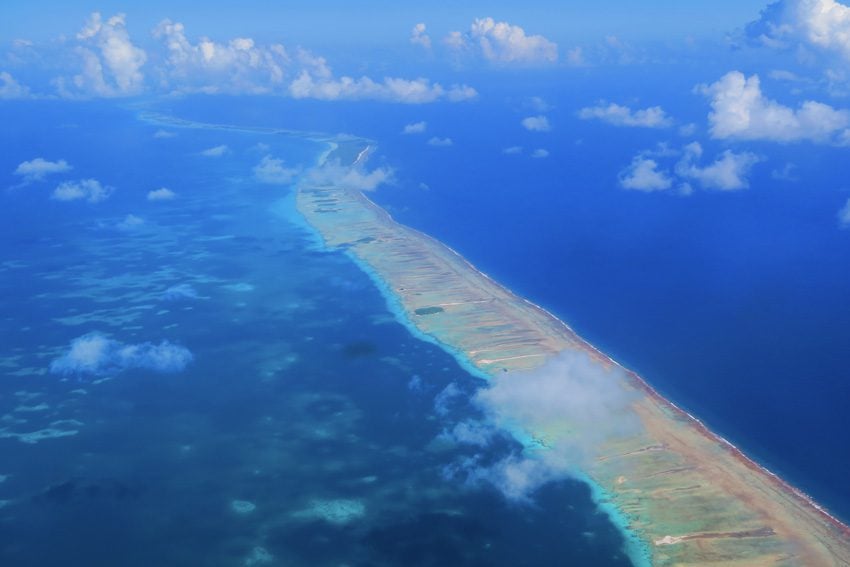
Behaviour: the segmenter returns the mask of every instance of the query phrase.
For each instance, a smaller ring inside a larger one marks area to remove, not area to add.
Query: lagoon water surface
[[[261,182],[252,169],[268,154],[294,168],[311,166],[326,146],[302,137],[248,130],[172,127],[140,120],[138,111],[105,106],[42,102],[6,104],[5,170],[37,153],[71,163],[67,179],[94,179],[115,190],[104,202],[61,202],[49,197],[61,178],[14,187],[20,181],[9,175],[2,211],[2,364],[0,443],[0,558],[9,565],[378,565],[382,564],[461,565],[627,564],[621,534],[591,500],[588,488],[577,480],[552,483],[539,491],[532,502],[510,502],[489,485],[463,482],[451,475],[452,466],[470,456],[471,448],[450,443],[441,433],[476,414],[467,397],[480,385],[443,350],[415,338],[394,319],[372,282],[343,253],[325,251],[287,213],[287,187]],[[493,463],[516,449],[506,438],[477,457]],[[171,200],[148,200],[148,192],[165,187],[175,194]]]

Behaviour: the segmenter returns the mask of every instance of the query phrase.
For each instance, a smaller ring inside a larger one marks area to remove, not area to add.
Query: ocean
[[[698,65],[678,64],[678,72],[645,66],[564,70],[561,81],[532,71],[469,78],[483,94],[476,103],[435,107],[356,102],[258,100],[249,105],[228,104],[223,116],[236,122],[257,124],[270,115],[272,124],[353,133],[376,140],[380,149],[370,163],[395,168],[395,183],[371,196],[401,222],[421,230],[446,243],[505,286],[554,313],[593,344],[646,379],[657,390],[846,521],[850,516],[850,495],[843,478],[850,460],[850,432],[844,416],[850,381],[844,360],[849,339],[850,231],[839,229],[837,212],[850,196],[850,186],[835,181],[850,177],[846,149],[805,143],[782,146],[763,143],[727,144],[712,141],[705,128],[708,103],[701,105],[693,86],[715,80],[729,69],[723,59]],[[727,148],[759,155],[746,190],[727,192],[697,189],[691,194],[629,192],[618,186],[618,175],[638,152],[646,150],[681,152],[684,145],[697,139],[704,147],[706,163]],[[695,132],[685,137],[676,127],[665,130],[624,129],[579,119],[576,110],[604,98],[638,107],[661,105],[682,125],[693,124]],[[541,113],[527,93],[540,93],[553,129],[546,133],[524,131],[520,119]],[[175,103],[173,111],[199,119],[221,113],[218,101]],[[420,136],[402,135],[404,124],[426,121],[428,130]],[[430,137],[452,138],[452,146],[429,146]],[[548,150],[548,158],[536,159],[529,154],[538,147]],[[521,146],[521,154],[503,154],[504,148]],[[764,77],[765,90],[773,91],[770,79]]]
[[[489,485],[463,482],[451,474],[452,467],[470,458],[493,462],[517,449],[508,438],[484,450],[447,443],[442,432],[478,414],[467,401],[480,382],[437,346],[414,338],[393,316],[369,278],[342,252],[323,249],[292,216],[289,186],[262,182],[253,170],[268,155],[290,168],[308,168],[326,146],[308,138],[259,130],[182,127],[151,121],[140,106],[50,101],[3,104],[0,228],[0,297],[3,347],[0,362],[0,561],[10,565],[504,565],[628,565],[621,534],[593,502],[587,485],[569,480],[549,484],[527,502],[510,502]],[[275,100],[201,98],[157,104],[157,109],[192,119],[259,127],[289,127]],[[13,173],[18,163],[38,157],[66,161],[72,169],[41,179],[23,179]],[[75,182],[82,192],[94,185],[79,180],[96,180],[105,199],[58,200],[50,197],[62,182]],[[150,200],[148,193],[166,188],[173,198]],[[234,104],[249,117],[230,117]],[[196,111],[179,113],[184,104]]]

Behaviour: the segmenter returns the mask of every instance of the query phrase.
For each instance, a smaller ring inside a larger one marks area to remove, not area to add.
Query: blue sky
[[[502,0],[490,1],[474,0],[461,3],[409,2],[385,0],[372,0],[365,4],[338,0],[289,1],[247,0],[238,3],[214,0],[201,4],[187,0],[154,0],[142,3],[108,0],[95,3],[70,1],[8,0],[3,3],[0,38],[8,41],[15,38],[46,39],[70,33],[70,28],[81,25],[90,12],[127,13],[129,30],[136,34],[145,33],[165,17],[180,21],[211,37],[249,34],[258,39],[301,43],[313,47],[339,42],[349,44],[386,44],[405,38],[409,27],[421,20],[442,33],[464,26],[475,17],[489,16],[513,22],[560,41],[587,41],[613,34],[626,39],[662,39],[692,35],[698,37],[715,36],[755,18],[766,3],[758,0],[735,0],[695,1],[657,0],[637,3],[629,0],[599,0],[594,2],[556,1],[519,2]]]

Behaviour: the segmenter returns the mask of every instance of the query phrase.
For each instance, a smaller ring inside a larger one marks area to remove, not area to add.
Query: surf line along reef
[[[572,457],[581,446],[579,477],[586,479],[625,534],[630,558],[637,564],[666,565],[850,565],[850,529],[801,492],[745,456],[740,450],[706,428],[701,422],[655,392],[642,378],[622,367],[575,334],[568,326],[541,308],[517,296],[478,270],[454,251],[429,236],[398,223],[359,190],[307,177],[296,186],[296,208],[328,247],[345,249],[379,286],[405,322],[419,336],[438,342],[470,370],[521,392],[524,379],[530,388],[552,386],[539,377],[552,376],[568,389],[571,382],[594,381],[593,399],[585,400],[594,409],[588,418],[586,406],[541,412],[522,407],[523,394],[516,396],[505,410],[510,433],[525,446],[525,452],[544,463],[556,461],[565,447]],[[370,150],[351,141],[336,144],[322,157],[347,163],[364,161]],[[609,421],[622,426],[604,427]]]

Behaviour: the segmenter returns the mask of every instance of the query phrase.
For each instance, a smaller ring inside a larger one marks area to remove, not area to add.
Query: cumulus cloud
[[[220,157],[230,152],[229,146],[225,145],[218,145],[201,151],[199,154],[205,157]]]
[[[550,153],[547,149],[539,148],[532,151],[531,156],[533,158],[540,159],[549,157]]]
[[[439,100],[447,100],[451,102],[459,102],[477,98],[477,91],[466,85],[455,85],[445,88],[424,78],[420,78],[412,80],[389,77],[377,82],[366,76],[358,78],[347,77],[335,78],[331,76],[317,76],[304,69],[289,86],[289,94],[297,99],[306,98],[313,98],[321,100],[376,100],[388,102],[415,104],[430,103]]]
[[[8,72],[2,71],[0,74],[0,100],[7,99],[21,99],[29,97],[30,93],[29,88],[15,80],[13,76]]]
[[[234,38],[222,44],[203,37],[194,43],[187,38],[183,24],[166,19],[159,23],[152,33],[164,43],[168,53],[164,66],[160,71],[160,80],[167,87],[179,92],[262,94],[281,90],[285,82],[287,68],[292,60],[284,45],[259,46],[250,38]]]
[[[434,409],[436,414],[443,417],[448,415],[454,406],[456,405],[463,394],[462,390],[453,382],[448,384],[445,388],[438,393],[434,400]]]
[[[834,0],[781,0],[768,5],[762,12],[759,19],[749,24],[746,29],[747,36],[755,42],[771,48],[786,48],[801,45],[813,47],[837,54],[850,61],[850,7]]]
[[[431,38],[426,32],[426,25],[423,23],[417,23],[411,30],[410,42],[413,44],[422,46],[426,49],[430,49],[432,45]]]
[[[67,351],[61,356],[53,360],[50,365],[50,371],[55,374],[92,375],[102,375],[132,369],[143,369],[157,372],[170,373],[182,371],[193,359],[191,352],[184,347],[165,341],[155,344],[148,342],[137,344],[128,344],[109,338],[101,333],[93,332],[72,340]]]
[[[538,65],[555,63],[558,59],[558,46],[541,35],[527,35],[522,27],[505,22],[497,22],[491,17],[475,19],[472,23],[469,32],[465,35],[458,32],[452,32],[444,39],[444,43],[451,49],[459,52],[472,50],[491,63],[502,65]]]
[[[439,437],[444,440],[448,440],[458,444],[479,446],[482,447],[489,445],[493,439],[502,434],[493,424],[477,421],[465,421],[455,425],[453,428],[444,430]],[[436,412],[440,415],[446,415],[448,411],[442,413]]]
[[[746,77],[740,71],[731,71],[713,84],[700,86],[699,90],[711,99],[712,110],[709,115],[710,132],[713,138],[748,140],[764,140],[782,142],[807,141],[826,143],[845,143],[850,137],[850,111],[835,109],[828,105],[814,101],[806,101],[795,109],[766,98],[762,93],[758,75]]]
[[[545,132],[551,130],[551,126],[546,116],[542,115],[532,116],[524,118],[521,122],[522,125],[526,130],[540,132]]]
[[[149,191],[147,195],[147,201],[167,201],[172,200],[176,198],[176,193],[168,188],[163,187],[158,189]]]
[[[14,174],[21,177],[24,183],[29,183],[42,180],[50,175],[67,172],[74,168],[64,160],[52,161],[38,157],[31,160],[20,163],[15,170]]]
[[[736,153],[726,149],[712,164],[701,167],[697,164],[702,155],[703,151],[699,143],[693,142],[685,147],[683,156],[675,168],[676,174],[685,179],[691,179],[697,181],[703,188],[722,190],[726,191],[743,189],[750,186],[747,177],[753,165],[762,160],[757,156],[749,152]]]
[[[73,97],[84,96],[115,97],[139,94],[144,88],[145,79],[142,68],[148,58],[146,52],[132,43],[125,26],[125,14],[117,14],[104,21],[99,12],[94,12],[76,37],[77,43],[75,51],[82,67],[79,73],[70,78],[62,77],[55,80],[61,95]]]
[[[788,162],[781,168],[776,168],[771,171],[771,176],[774,180],[794,182],[799,180],[795,173],[796,167],[797,167],[794,163]]]
[[[550,111],[553,107],[546,100],[539,96],[531,96],[526,102],[527,106],[537,112],[541,113]]]
[[[296,168],[289,168],[285,167],[283,160],[266,155],[261,160],[253,169],[254,177],[262,183],[286,185],[291,183],[294,178],[301,172]]]
[[[634,158],[629,166],[625,170],[620,173],[619,180],[621,188],[646,192],[661,191],[669,189],[673,184],[673,180],[667,172],[659,168],[658,162],[654,159],[641,155],[639,155]]]
[[[726,191],[743,189],[749,186],[748,177],[754,165],[763,160],[752,152],[734,152],[726,149],[707,165],[699,165],[704,151],[699,143],[691,142],[680,151],[661,144],[655,151],[644,151],[635,156],[630,165],[619,174],[620,186],[626,189],[648,192],[669,190],[677,181],[680,194],[690,194],[693,189],[690,182],[696,182],[701,188]],[[676,156],[680,157],[671,168],[663,166],[658,160],[666,160]]]
[[[363,166],[343,166],[338,161],[326,162],[322,167],[313,168],[307,174],[307,181],[315,185],[334,186],[352,190],[371,191],[383,184],[391,183],[393,179],[393,171],[388,168],[377,168],[369,172]]]
[[[90,203],[97,203],[105,200],[115,191],[113,187],[102,185],[97,179],[84,179],[82,180],[64,182],[57,186],[52,194],[52,198],[59,201],[67,201],[84,200]]]
[[[511,434],[527,448],[536,449],[511,455],[492,465],[483,465],[474,459],[459,462],[452,472],[466,475],[469,481],[487,481],[494,485],[509,499],[524,500],[547,481],[564,478],[584,468],[588,462],[598,457],[599,448],[609,439],[632,435],[640,430],[640,422],[631,406],[636,394],[626,388],[627,377],[620,367],[607,368],[583,352],[565,351],[538,369],[530,371],[501,373],[494,376],[487,386],[477,391],[472,401],[485,414],[483,419],[455,427],[448,435],[457,441],[480,445],[493,438],[492,428]]]
[[[136,215],[128,214],[119,222],[115,224],[115,228],[122,231],[133,231],[143,227],[146,223],[144,219]]]
[[[425,132],[427,128],[427,124],[424,120],[419,122],[413,123],[405,125],[402,131],[403,134],[416,134]]]
[[[453,142],[451,138],[445,137],[447,138],[432,137],[427,141],[428,145],[439,147],[445,147],[452,146]]]
[[[156,139],[167,139],[176,137],[177,134],[173,132],[161,129],[155,132],[153,136]]]
[[[78,72],[71,76],[57,77],[54,83],[60,95],[70,97],[110,97],[136,95],[148,90],[171,93],[244,94],[273,94],[324,100],[374,100],[415,104],[439,101],[459,102],[476,98],[478,93],[472,87],[462,84],[444,86],[421,77],[414,79],[386,77],[379,80],[368,77],[335,76],[324,58],[302,48],[289,49],[278,43],[262,44],[249,37],[238,37],[218,42],[207,37],[189,38],[183,24],[166,19],[160,22],[153,31],[155,41],[150,61],[147,53],[132,42],[126,28],[123,13],[105,20],[95,12],[75,38],[59,40],[63,53],[72,58]],[[28,90],[19,84],[7,72],[0,72],[0,98],[15,98],[28,95]],[[15,54],[16,64],[38,65],[51,58],[41,56],[35,48],[26,47],[29,51],[22,55]],[[418,25],[414,30],[416,42],[428,44],[424,26]]]
[[[522,153],[523,149],[521,146],[510,146],[510,147],[503,148],[502,153],[508,155],[517,155]]]
[[[838,214],[838,218],[839,224],[842,228],[850,228],[850,199],[848,199],[843,208],[839,210]]]
[[[645,109],[633,110],[628,107],[612,103],[606,104],[602,103],[596,106],[583,108],[579,112],[579,117],[586,120],[595,119],[617,126],[656,128],[664,128],[672,125],[673,121],[660,106],[649,107]]]

